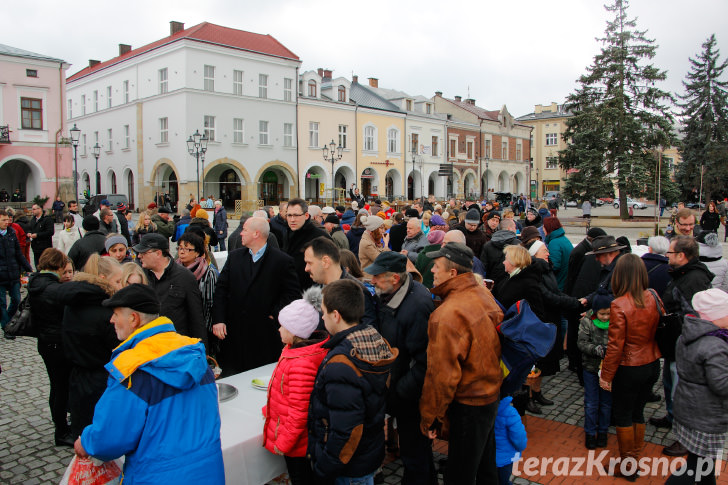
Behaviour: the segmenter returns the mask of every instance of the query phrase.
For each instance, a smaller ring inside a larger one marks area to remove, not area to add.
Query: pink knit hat
[[[445,233],[444,231],[440,230],[432,230],[427,234],[427,239],[430,244],[441,244],[444,239]]]
[[[723,317],[728,316],[728,293],[716,288],[711,288],[697,293],[693,296],[692,303],[693,308],[699,313],[701,318],[710,321],[714,321]]]
[[[293,301],[279,312],[278,320],[280,324],[294,335],[303,339],[308,339],[317,328],[320,320],[319,310],[322,296],[321,288],[314,286],[304,292],[302,299]]]

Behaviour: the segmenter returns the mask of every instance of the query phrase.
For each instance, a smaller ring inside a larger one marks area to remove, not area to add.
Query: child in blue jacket
[[[512,396],[507,396],[500,401],[494,427],[496,446],[496,465],[498,469],[499,485],[511,485],[510,479],[513,467],[513,462],[520,459],[520,453],[527,447],[527,434],[525,428],[517,411],[511,404]]]

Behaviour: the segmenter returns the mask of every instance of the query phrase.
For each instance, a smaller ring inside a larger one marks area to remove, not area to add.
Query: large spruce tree
[[[683,84],[687,93],[679,97],[684,102],[680,104],[684,138],[681,145],[682,163],[678,166],[676,178],[681,182],[683,193],[687,194],[700,187],[700,171],[703,167],[703,201],[714,196],[726,196],[728,181],[728,81],[721,80],[728,61],[719,61],[719,51],[716,47],[716,40],[714,34],[702,45],[703,49],[696,59],[690,58],[691,68]]]
[[[615,15],[607,24],[604,38],[597,39],[604,45],[584,74],[578,79],[579,88],[567,98],[567,107],[573,114],[566,122],[567,127],[563,134],[568,147],[560,153],[560,165],[567,170],[566,193],[577,193],[582,198],[592,198],[613,194],[613,180],[618,188],[621,218],[628,218],[627,195],[640,196],[649,193],[657,163],[656,153],[659,147],[671,146],[673,117],[668,107],[673,97],[655,85],[666,79],[666,73],[649,64],[657,49],[654,40],[646,38],[646,31],[636,30],[636,20],[627,18],[628,0],[614,0],[612,4],[604,7]]]

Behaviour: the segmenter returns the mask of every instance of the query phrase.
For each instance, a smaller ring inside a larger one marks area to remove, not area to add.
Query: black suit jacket
[[[235,374],[277,361],[283,346],[278,331],[277,317],[280,310],[292,301],[301,298],[301,291],[292,258],[278,249],[268,246],[262,258],[254,263],[247,247],[231,251],[216,283],[213,308],[213,324],[226,323],[227,335],[221,343],[218,361],[225,376]]]

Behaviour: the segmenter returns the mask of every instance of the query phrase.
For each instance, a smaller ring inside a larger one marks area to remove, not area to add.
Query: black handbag
[[[38,332],[32,322],[31,315],[31,309],[28,294],[22,300],[16,312],[4,329],[5,333],[12,336],[16,336],[38,337]]]
[[[655,300],[660,317],[654,338],[663,357],[668,360],[675,361],[675,349],[677,341],[681,334],[682,328],[682,315],[678,313],[666,313],[665,309],[660,299],[654,290],[650,289],[649,290]]]

